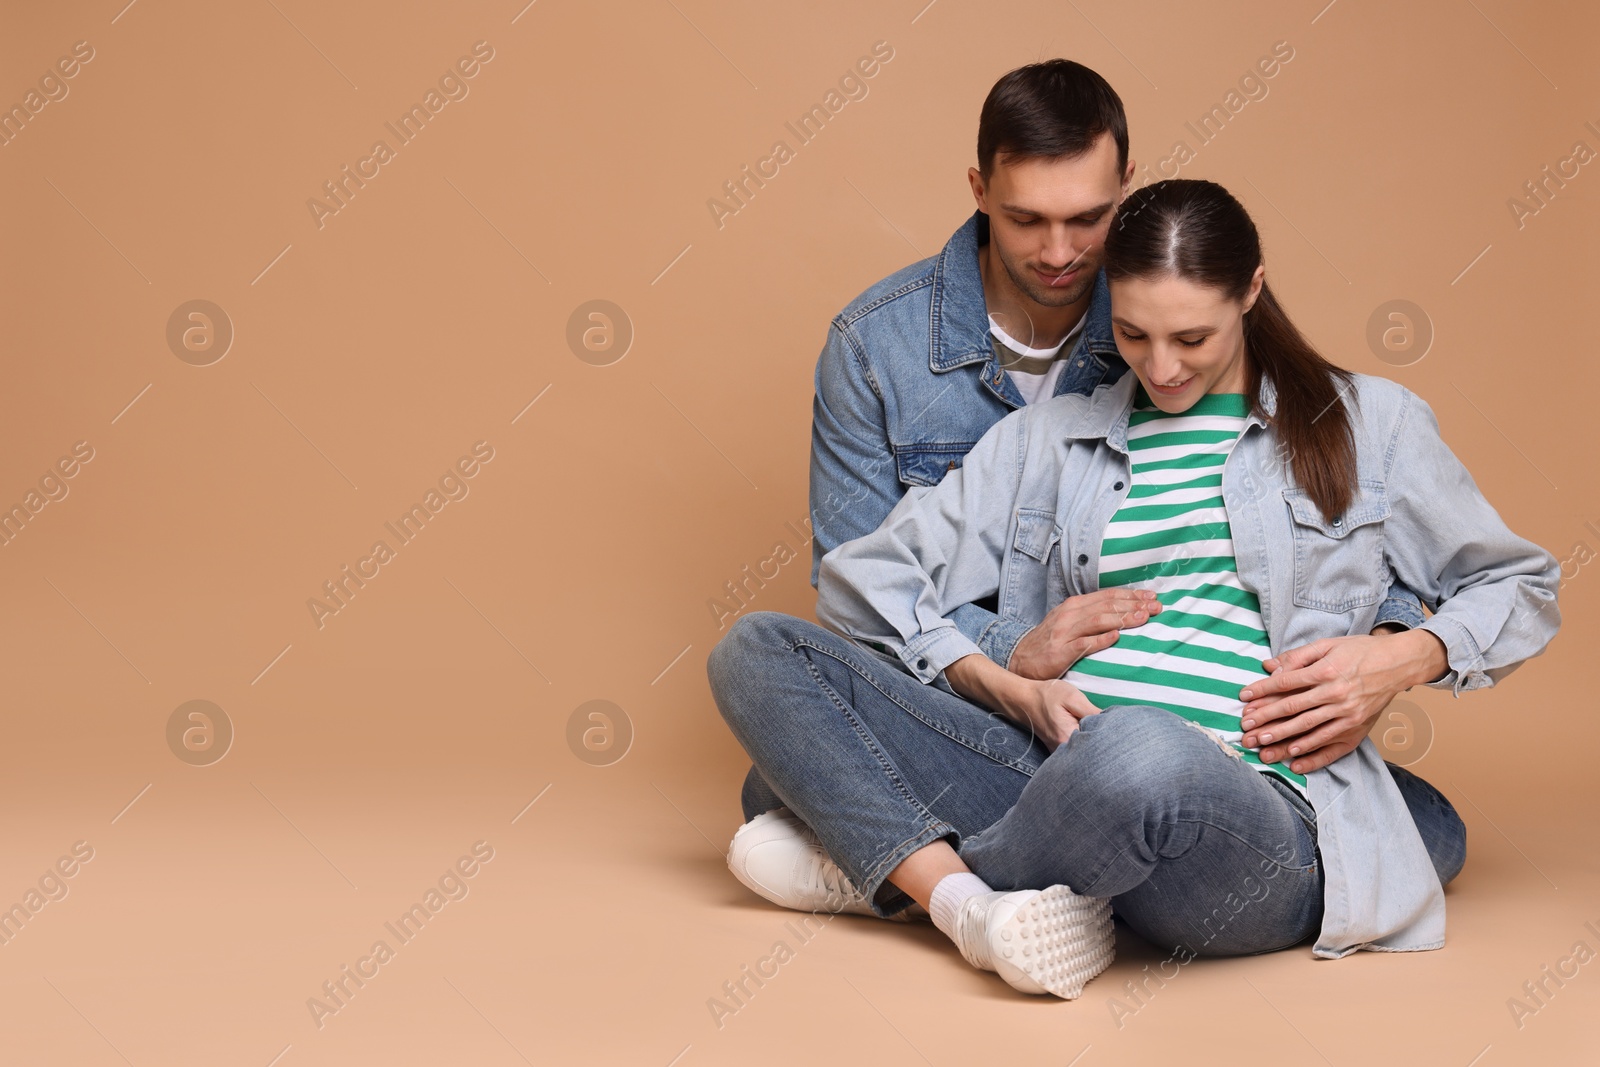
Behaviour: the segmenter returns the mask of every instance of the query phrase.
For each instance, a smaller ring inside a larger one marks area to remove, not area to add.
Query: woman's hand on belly
[[[1110,587],[1070,597],[1050,609],[1045,618],[1019,640],[1012,653],[1007,669],[1025,678],[1043,680],[1059,679],[1079,659],[1110,647],[1120,635],[1120,629],[1138,627],[1163,609],[1155,592],[1124,587]]]

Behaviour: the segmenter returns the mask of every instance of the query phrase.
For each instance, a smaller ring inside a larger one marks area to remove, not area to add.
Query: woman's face
[[[1115,342],[1122,356],[1159,409],[1175,414],[1186,410],[1207,393],[1244,393],[1248,379],[1242,318],[1258,297],[1264,273],[1259,266],[1243,299],[1229,299],[1221,290],[1171,276],[1147,278],[1129,277],[1110,281]]]

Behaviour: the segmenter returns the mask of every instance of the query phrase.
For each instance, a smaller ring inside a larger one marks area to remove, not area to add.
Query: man
[[[936,257],[905,268],[871,287],[834,318],[816,373],[810,500],[814,537],[813,585],[824,553],[877,527],[906,491],[938,483],[999,418],[1028,403],[1113,383],[1126,372],[1112,333],[1108,288],[1100,269],[1102,243],[1134,175],[1122,102],[1098,73],[1060,59],[1019,68],[1000,79],[982,106],[977,166],[967,172],[977,209]],[[1428,680],[1426,665],[1406,656],[1402,643],[1357,636],[1291,649],[1263,664],[1273,677],[1252,686],[1244,712],[1245,743],[1270,764],[1289,757],[1296,773],[1318,770],[1357,747],[1395,694]],[[1150,592],[1108,589],[1063,600],[1035,628],[997,615],[995,598],[959,607],[947,617],[990,659],[1027,679],[1057,679],[1082,656],[1114,644],[1123,626],[1138,626],[1162,609]],[[735,839],[728,863],[740,880],[765,898],[791,908],[885,914],[888,900],[864,901],[805,826],[752,767],[741,797],[747,822]],[[883,752],[884,761],[915,758],[918,728],[961,739],[982,759],[951,773],[943,794],[917,798],[965,834],[974,834],[1003,815],[1048,750],[1010,737],[975,708],[975,720],[885,724],[900,750]],[[854,644],[809,623],[744,618],[723,641],[748,653],[808,650],[843,671],[840,684],[886,686],[878,672],[905,667],[888,656],[852,658]],[[1393,773],[1443,882],[1454,876],[1464,860],[1464,828],[1450,803],[1424,781],[1395,767]],[[1375,636],[1411,628],[1424,618],[1416,596],[1396,586],[1380,609]],[[733,693],[721,692],[713,671],[713,691],[731,725]],[[1039,559],[1057,566],[1058,545],[1042,536]],[[995,752],[989,737],[1007,736],[1011,751]],[[933,684],[952,693],[942,675]]]

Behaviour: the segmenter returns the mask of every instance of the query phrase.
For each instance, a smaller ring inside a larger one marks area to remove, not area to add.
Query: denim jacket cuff
[[[1417,600],[1412,597],[1399,597],[1390,595],[1380,605],[1374,624],[1374,629],[1377,625],[1388,624],[1400,626],[1406,629],[1415,629],[1423,624],[1425,617]]]
[[[900,658],[908,670],[924,684],[934,682],[948,665],[971,654],[984,654],[982,650],[956,627],[952,625],[941,627],[919,634],[908,642],[900,652]]]
[[[1018,620],[1004,618],[976,604],[966,604],[947,614],[946,618],[955,623],[962,633],[978,646],[979,651],[1001,666],[1007,666],[1017,644],[1032,627]]]
[[[1492,685],[1493,681],[1483,669],[1483,655],[1470,631],[1461,623],[1447,616],[1434,615],[1416,628],[1429,631],[1439,638],[1446,647],[1449,670],[1442,678],[1426,684],[1433,688],[1450,689],[1454,695]]]
[[[996,616],[994,622],[987,627],[978,641],[979,647],[988,657],[999,665],[1007,667],[1018,643],[1033,627],[1022,621]]]

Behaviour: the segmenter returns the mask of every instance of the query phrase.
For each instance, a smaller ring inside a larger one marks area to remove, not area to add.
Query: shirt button
[[[1088,556],[1085,554],[1079,554],[1077,557],[1077,563],[1080,565],[1086,565],[1088,562]]]
[[[1081,367],[1084,366],[1086,361],[1081,358],[1077,362],[1077,366]]]
[[[1121,491],[1124,487],[1124,482],[1118,480],[1114,485],[1114,491]]]
[[[917,669],[922,670],[928,668],[928,661],[924,658],[919,658],[916,662]]]
[[[1337,526],[1342,526],[1342,517],[1335,517],[1332,521],[1332,525]]]

